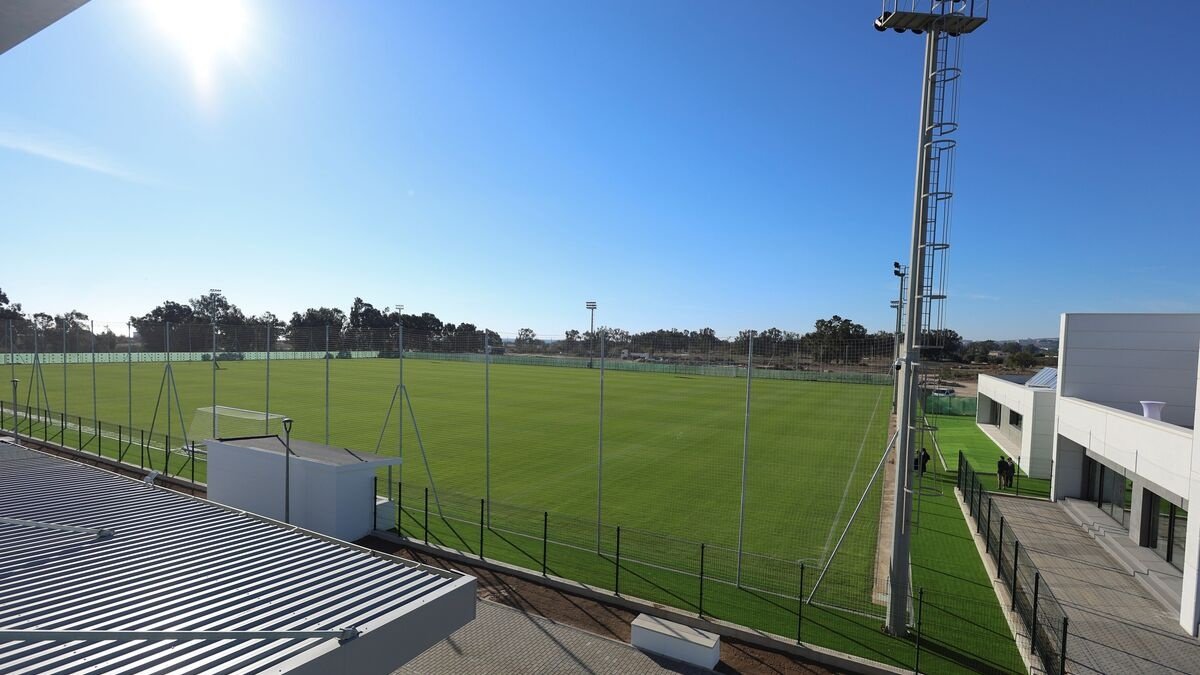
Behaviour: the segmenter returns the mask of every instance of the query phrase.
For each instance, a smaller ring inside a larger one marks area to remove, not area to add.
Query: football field
[[[403,375],[412,410],[392,404],[402,365],[398,359],[333,359],[329,360],[329,438],[332,445],[389,455],[403,454],[406,463],[392,477],[404,485],[406,506],[429,484],[429,475],[444,503],[476,504],[490,489],[491,503],[595,523],[597,511],[598,460],[603,441],[601,511],[603,523],[734,549],[742,525],[744,550],[785,560],[819,564],[830,554],[885,448],[891,392],[887,386],[755,378],[748,389],[745,375],[726,377],[608,370],[604,375],[602,418],[600,369],[575,368],[405,359]],[[162,393],[164,363],[99,364],[95,368],[96,414],[108,433],[130,421],[139,430],[166,432],[166,393]],[[293,437],[320,442],[325,441],[325,360],[278,360],[270,362],[270,412],[294,419]],[[267,409],[267,362],[223,361],[215,374],[217,405],[260,411]],[[179,404],[172,401],[172,434],[181,440],[179,417],[197,442],[196,410],[213,404],[214,371],[210,362],[173,363]],[[879,502],[876,494],[867,499],[840,555],[864,577],[871,576]],[[93,416],[93,382],[91,365],[67,365],[67,415]],[[42,378],[51,411],[63,410],[63,365],[42,365]],[[17,366],[21,403],[38,401],[29,388],[32,367]],[[745,450],[745,522],[739,521],[744,446]],[[396,434],[401,413],[405,422],[403,440]]]

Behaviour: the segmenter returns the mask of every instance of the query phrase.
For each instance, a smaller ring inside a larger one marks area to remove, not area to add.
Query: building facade
[[[1065,314],[1061,317],[1059,362],[1054,432],[1052,499],[1069,498],[1093,503],[1126,531],[1135,556],[1141,556],[1146,580],[1178,604],[1180,626],[1195,636],[1200,618],[1200,518],[1188,519],[1191,496],[1200,494],[1200,441],[1193,432],[1197,422],[1196,397],[1200,356],[1200,314]]]
[[[1028,476],[1036,478],[1049,478],[1052,473],[1056,386],[1056,368],[1044,368],[1033,376],[1002,376],[978,375],[978,386],[976,423]]]

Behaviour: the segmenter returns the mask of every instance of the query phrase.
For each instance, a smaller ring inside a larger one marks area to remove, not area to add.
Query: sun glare
[[[244,2],[240,0],[144,0],[143,4],[156,30],[180,52],[190,70],[197,91],[203,96],[210,95],[214,87],[218,69],[223,65],[237,60],[246,41],[250,17]]]

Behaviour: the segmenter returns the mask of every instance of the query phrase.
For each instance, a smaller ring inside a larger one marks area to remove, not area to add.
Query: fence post
[[[914,673],[920,673],[920,647],[922,627],[923,603],[923,587],[918,591],[918,603],[916,627],[915,656],[914,669]]]
[[[1014,555],[1012,575],[1010,586],[1010,590],[1012,597],[1012,609],[1016,608],[1016,590],[1020,545],[1019,540],[1014,540]]]
[[[78,440],[77,447],[81,452],[83,448],[82,433],[82,420],[81,416],[77,416],[77,438]]]
[[[616,541],[615,572],[614,591],[616,595],[620,596],[620,589],[619,585],[620,581],[621,540],[621,529],[619,525],[616,528]]]
[[[1067,641],[1068,631],[1068,619],[1065,615],[1062,620],[1061,631],[1060,660],[1060,666],[1059,673],[1065,674]]]
[[[964,490],[963,471],[963,454],[960,448],[958,452],[957,467],[957,485],[961,493]]]
[[[977,534],[981,531],[980,527],[981,523],[982,502],[983,492],[981,484],[980,487],[977,491],[977,506],[974,514],[976,519],[977,529]]]
[[[371,531],[377,529],[378,516],[377,512],[378,504],[378,477],[376,474],[373,478],[373,492],[371,496],[372,508],[372,518]]]
[[[999,563],[1001,559],[1001,554],[1003,547],[1003,540],[1005,520],[1004,516],[1001,513],[997,552],[997,565],[998,575],[1000,570]]]
[[[429,491],[428,487],[425,487],[424,496],[424,542],[427,546],[429,542]]]
[[[801,644],[801,636],[803,617],[805,564],[802,560],[800,564],[799,585],[799,597],[796,640],[797,644]]]
[[[548,512],[543,512],[543,545],[542,568],[542,575],[544,578],[547,574],[548,534]]]
[[[195,474],[195,468],[196,464],[195,457],[195,442],[191,440],[190,449],[190,457],[191,463],[190,469],[191,481],[193,485],[193,491],[196,485]]]
[[[704,591],[705,569],[705,551],[706,545],[703,543],[700,544],[699,573],[699,591],[698,616],[703,619],[704,611]]]
[[[97,440],[97,456],[100,457],[101,456],[102,442],[102,427],[101,422],[97,419],[95,422],[95,436]]]
[[[480,561],[484,559],[484,545],[485,523],[485,511],[486,499],[482,498],[480,500],[480,519],[479,523],[480,527],[479,550]]]
[[[990,522],[993,500],[989,495],[987,513],[986,517],[985,540],[985,553],[990,553]]]
[[[1040,572],[1035,571],[1033,602],[1031,629],[1031,654],[1036,653],[1036,641],[1038,629],[1037,620],[1040,583]]]
[[[118,462],[122,461],[123,455],[123,426],[119,424],[118,427],[118,450],[117,448],[118,456]]]
[[[140,469],[145,469],[145,434],[144,430],[140,430],[140,441],[139,464]]]

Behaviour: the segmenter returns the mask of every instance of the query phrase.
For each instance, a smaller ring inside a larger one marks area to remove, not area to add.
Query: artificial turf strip
[[[938,428],[937,438],[947,463],[953,469],[957,460],[957,453],[961,451],[974,469],[979,472],[985,489],[992,492],[1044,498],[1048,500],[1050,491],[1050,479],[1029,478],[1020,468],[1011,488],[999,488],[995,476],[997,458],[1005,454],[977,425],[973,417],[963,416],[929,416],[930,421]]]

